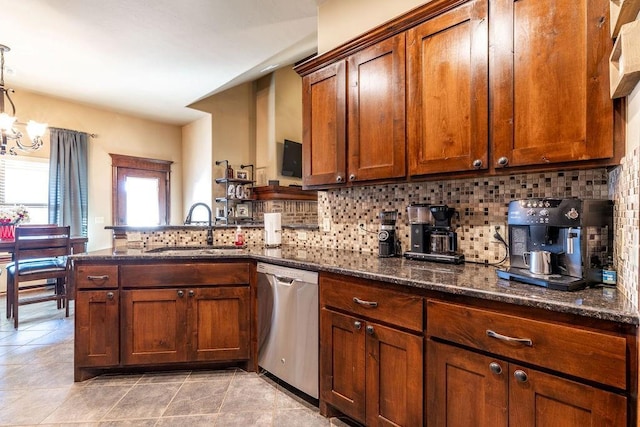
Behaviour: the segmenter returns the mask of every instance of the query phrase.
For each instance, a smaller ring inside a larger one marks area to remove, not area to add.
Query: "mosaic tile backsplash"
[[[618,286],[636,306],[638,299],[638,238],[639,218],[638,193],[640,186],[638,179],[639,154],[636,150],[624,159],[621,165],[610,172],[603,168],[584,170],[523,174],[508,176],[356,187],[318,192],[318,202],[270,202],[256,206],[256,219],[261,219],[264,212],[283,212],[283,224],[317,224],[318,228],[308,229],[283,228],[283,244],[294,244],[304,247],[324,247],[365,252],[378,252],[377,234],[380,224],[378,216],[382,210],[398,210],[398,219],[396,229],[403,251],[407,250],[410,241],[406,207],[412,203],[446,204],[458,211],[453,223],[458,235],[458,247],[468,261],[497,263],[504,259],[506,254],[505,247],[493,238],[495,228],[508,241],[506,221],[508,204],[511,200],[536,197],[599,199],[615,199],[615,266],[618,270]],[[190,230],[151,233],[142,236],[145,244],[172,244],[179,245],[204,244],[207,232]],[[216,244],[231,244],[234,239],[234,228],[220,228],[214,234]],[[258,245],[264,242],[262,228],[245,228],[245,241]],[[360,223],[364,225],[364,230],[359,228]]]

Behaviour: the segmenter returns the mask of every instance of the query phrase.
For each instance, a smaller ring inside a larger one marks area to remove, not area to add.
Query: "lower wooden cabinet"
[[[454,346],[429,340],[427,347],[426,369],[427,373],[427,425],[452,427],[483,426],[489,427],[510,426],[526,427],[545,426],[580,427],[587,426],[627,426],[627,400],[624,396],[571,380],[542,372]]]
[[[75,365],[88,367],[95,366],[114,366],[119,364],[119,290],[113,290],[82,290],[77,292],[75,304],[75,322],[76,326],[74,343],[75,347]]]
[[[222,361],[249,358],[249,286],[241,287],[148,289],[142,290],[126,290],[122,292],[122,307],[124,326],[122,360],[123,364],[158,364],[193,361]]]
[[[369,426],[421,426],[423,417],[423,370],[423,340],[421,336],[323,308],[321,312],[321,399],[324,403],[332,406],[348,416]]]

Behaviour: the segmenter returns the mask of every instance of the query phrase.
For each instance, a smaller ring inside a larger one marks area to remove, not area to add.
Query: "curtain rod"
[[[50,129],[55,129],[59,130],[75,132],[79,132],[86,133],[89,137],[94,138],[98,138],[98,135],[94,133],[89,133],[87,132],[70,129],[53,127],[50,127]]]

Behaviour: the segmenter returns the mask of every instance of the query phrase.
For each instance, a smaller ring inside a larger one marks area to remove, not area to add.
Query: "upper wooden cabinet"
[[[405,161],[406,152],[405,131],[405,34],[400,34],[361,51],[348,58],[348,84],[347,88],[348,100],[348,159],[349,181],[371,180],[404,177],[406,172]]]
[[[519,172],[565,167],[578,168],[616,165],[624,153],[624,107],[610,99],[608,61],[613,46],[609,34],[609,0],[433,0],[333,50],[297,66],[296,70],[303,76],[304,186],[329,186],[389,180],[435,178],[441,174],[471,176],[475,173],[500,174],[512,166]]]
[[[488,134],[488,41],[487,0],[476,0],[462,5],[409,30],[407,34],[407,134],[409,158],[409,174],[413,176],[443,172],[466,171],[476,169],[487,169],[489,141]]]
[[[608,59],[612,46],[609,30],[609,0],[492,0],[490,8],[491,23],[490,40],[491,49],[489,70],[492,101],[491,122],[494,167],[519,166],[610,158],[614,156],[613,121],[613,104],[609,96]]]
[[[340,61],[303,77],[303,182],[305,186],[310,186],[328,184],[340,184],[346,182],[346,77],[344,61]]]

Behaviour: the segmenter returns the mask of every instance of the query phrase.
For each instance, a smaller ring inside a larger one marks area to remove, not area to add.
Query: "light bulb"
[[[14,122],[16,121],[16,117],[9,116],[7,113],[1,113],[0,116],[0,129],[7,131],[12,130]]]
[[[39,123],[32,120],[29,120],[26,127],[29,137],[34,141],[42,137],[46,131],[47,127],[47,123]]]

